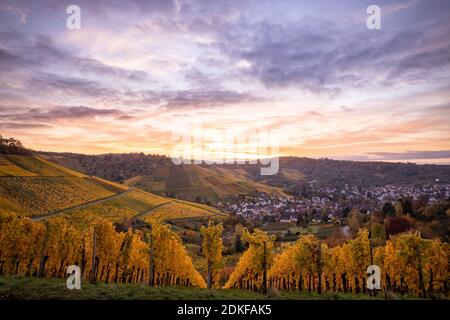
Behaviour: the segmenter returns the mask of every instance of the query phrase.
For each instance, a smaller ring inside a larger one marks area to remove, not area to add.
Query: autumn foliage
[[[423,239],[418,232],[401,233],[390,237],[384,245],[372,247],[367,229],[360,229],[354,237],[341,245],[330,247],[312,235],[301,235],[295,243],[277,245],[274,238],[263,231],[255,229],[253,233],[244,228],[242,238],[248,245],[248,249],[242,254],[236,267],[227,271],[228,278],[224,288],[258,291],[265,293],[272,290],[364,293],[375,294],[379,292],[368,292],[366,284],[368,276],[367,267],[373,263],[381,268],[381,292],[419,295],[425,297],[438,293],[448,295],[449,269],[449,245],[437,239]],[[207,284],[199,272],[194,268],[192,260],[185,249],[180,237],[165,224],[154,222],[151,228],[118,232],[111,222],[102,218],[95,219],[89,226],[79,227],[63,217],[57,217],[41,222],[33,221],[29,218],[0,214],[0,274],[19,274],[29,276],[54,277],[65,278],[67,267],[74,264],[80,266],[83,279],[93,282],[99,281],[122,283],[144,283],[154,286],[181,286],[206,288]],[[222,223],[200,228],[203,235],[202,249],[209,266],[208,278],[210,287],[218,283],[223,262],[222,255]]]
[[[269,286],[280,290],[337,291],[358,293],[366,292],[367,268],[371,263],[370,244],[367,230],[361,228],[356,237],[341,245],[330,248],[312,235],[302,236],[293,244],[289,245],[279,254],[275,258],[269,273]],[[390,238],[385,245],[374,248],[373,253],[373,263],[381,268],[381,290],[385,292],[410,293],[425,296],[429,293],[438,293],[448,294],[449,268],[449,245],[436,239],[432,240],[422,239],[418,233],[404,233]]]
[[[83,278],[94,282],[99,281],[129,283],[149,283],[149,269],[150,253],[152,253],[154,286],[165,286],[170,285],[206,287],[205,281],[195,269],[178,235],[170,230],[167,225],[155,223],[149,232],[152,242],[145,241],[146,235],[141,231],[137,231],[117,232],[111,222],[105,219],[99,218],[89,227],[81,229],[74,226],[64,218],[56,217],[43,222],[36,222],[26,217],[18,217],[14,215],[1,215],[0,220],[0,274],[20,274],[31,276],[66,277],[67,266],[74,264],[80,266]]]

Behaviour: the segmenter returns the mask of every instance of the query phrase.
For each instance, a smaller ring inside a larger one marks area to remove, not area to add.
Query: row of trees
[[[170,230],[167,225],[155,223],[150,230],[137,230],[133,232],[131,228],[124,232],[117,232],[111,222],[105,219],[99,218],[89,228],[81,229],[77,228],[61,217],[56,217],[44,222],[35,222],[28,218],[18,217],[14,215],[0,216],[0,274],[20,274],[32,276],[65,277],[68,266],[74,264],[80,266],[82,277],[93,282],[97,281],[131,283],[146,282],[154,286],[178,285],[184,286],[207,287],[203,277],[197,272],[178,235]]]
[[[230,276],[225,285],[225,288],[244,289],[257,291],[260,290],[264,293],[266,293],[267,287],[267,273],[268,267],[273,263],[274,255],[273,250],[275,237],[267,235],[267,233],[257,229],[252,234],[246,229],[244,229],[242,239],[246,241],[249,245],[248,250],[245,251],[239,260],[234,272]]]
[[[269,288],[280,290],[300,290],[321,292],[325,291],[361,293],[366,291],[367,267],[374,264],[379,266],[381,270],[381,288],[382,292],[413,293],[424,297],[432,293],[439,293],[448,294],[449,268],[449,245],[438,240],[430,240],[422,239],[419,233],[405,233],[390,238],[384,246],[378,246],[372,250],[368,231],[361,228],[356,237],[339,246],[329,248],[326,243],[322,243],[313,235],[301,235],[295,243],[283,246],[278,254],[274,255],[271,249],[274,244],[273,240],[264,232],[257,230],[252,234],[245,230],[244,237],[249,243],[249,248],[242,256],[235,270],[224,287],[231,288],[237,288],[265,292]],[[267,282],[264,275],[267,270]]]
[[[147,283],[152,286],[190,286],[212,288],[217,283],[223,263],[222,224],[215,225],[211,223],[200,230],[203,236],[202,250],[207,262],[207,281],[197,272],[178,235],[170,230],[169,226],[155,222],[150,229],[129,230],[118,233],[110,221],[99,218],[88,228],[79,229],[60,216],[44,222],[35,222],[28,218],[2,215],[0,219],[0,274],[20,274],[31,276],[66,277],[67,266],[75,264],[80,266],[82,277],[93,282],[97,281],[131,283]],[[248,243],[248,248],[242,255],[236,267],[225,284],[225,288],[259,291],[265,294],[270,289],[282,290],[351,292],[355,293],[366,292],[367,266],[375,264],[381,268],[381,288],[383,292],[413,293],[424,297],[433,293],[448,294],[449,268],[449,245],[439,240],[422,239],[419,233],[405,233],[390,237],[384,246],[372,247],[368,231],[361,228],[354,238],[338,246],[330,247],[312,235],[301,235],[296,242],[276,248],[274,237],[256,228],[253,233],[244,228],[242,239]]]

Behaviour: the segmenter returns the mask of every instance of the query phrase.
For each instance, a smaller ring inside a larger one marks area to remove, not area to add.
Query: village
[[[387,185],[380,187],[359,187],[346,185],[342,188],[328,187],[309,189],[306,195],[301,194],[288,198],[274,197],[262,192],[255,196],[240,196],[236,202],[218,202],[217,207],[222,210],[239,216],[264,222],[299,223],[315,224],[324,223],[338,223],[343,224],[351,208],[356,207],[360,209],[363,214],[369,214],[382,208],[385,203],[393,203],[402,199],[409,199],[413,201],[423,200],[429,203],[433,203],[441,199],[450,197],[450,185],[436,181],[435,183],[419,185]]]

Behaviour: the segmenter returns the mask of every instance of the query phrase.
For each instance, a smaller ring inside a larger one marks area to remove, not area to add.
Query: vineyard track
[[[43,215],[31,217],[32,221],[38,221],[58,215],[64,214],[71,211],[78,209],[83,209],[89,206],[101,203],[105,201],[112,200],[123,196],[127,194],[135,189],[134,187],[130,187],[130,188],[122,192],[104,198],[98,199],[83,203],[78,205],[63,209],[59,210]]]
[[[193,216],[187,217],[171,218],[165,220],[167,221],[186,221],[200,219],[210,219],[218,216],[218,214],[216,214],[214,215]]]
[[[156,206],[142,212],[134,216],[133,215],[133,219],[138,219],[153,212],[154,210],[158,209],[167,205],[173,204],[174,202],[172,201],[168,201],[170,202],[167,202],[157,205]]]
[[[213,215],[221,215],[226,216],[228,215],[219,211],[220,210],[209,209],[205,207],[200,205],[196,205],[195,203],[189,203],[188,205],[192,206],[193,207],[207,211],[211,213],[213,213]],[[186,205],[187,203],[184,201],[180,201],[176,199],[172,200],[177,203],[184,204]],[[184,219],[186,218],[182,218],[180,219]]]

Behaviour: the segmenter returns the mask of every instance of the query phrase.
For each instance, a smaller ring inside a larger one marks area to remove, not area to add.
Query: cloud
[[[443,162],[438,160],[450,160],[450,150],[440,150],[430,151],[415,151],[393,152],[369,152],[364,154],[358,155],[330,156],[330,158],[337,160],[367,161],[418,161],[422,163],[430,163],[429,159],[430,160],[436,160],[440,163],[445,163],[446,161]]]
[[[88,118],[103,117],[110,117],[119,118],[127,115],[118,109],[100,109],[83,106],[73,106],[65,107],[61,106],[59,107],[53,107],[47,110],[42,110],[39,108],[35,108],[27,109],[19,113],[10,113],[2,114],[2,119],[9,119],[17,122],[22,121],[45,121],[68,120],[84,119]],[[24,124],[27,125],[34,125],[34,123],[30,124]]]
[[[0,121],[0,128],[7,129],[37,129],[46,128],[50,128],[52,127],[46,124],[36,123],[32,123],[12,122],[4,122]]]
[[[246,60],[252,66],[241,72],[251,75],[268,87],[300,87],[313,92],[322,92],[337,93],[349,87],[357,88],[366,87],[383,87],[395,85],[400,82],[409,82],[421,77],[425,72],[432,77],[431,71],[442,70],[450,67],[450,44],[448,40],[448,32],[450,25],[448,21],[438,21],[423,30],[424,26],[419,24],[389,32],[369,33],[369,31],[318,19],[310,21],[277,23],[266,21],[259,23],[242,22],[222,35],[220,39],[221,50],[235,61]]]
[[[82,78],[78,78],[66,76],[60,76],[55,74],[45,73],[41,73],[31,78],[28,83],[28,88],[30,92],[34,92],[38,95],[51,93],[53,96],[57,93],[67,97],[70,96],[81,96],[97,98],[111,98],[116,97],[119,93],[116,89],[104,86],[96,81]]]
[[[241,93],[229,90],[214,90],[212,91],[181,91],[165,94],[164,100],[168,101],[165,106],[168,109],[191,109],[204,108],[225,107],[228,105],[243,103],[252,101],[252,102],[260,100],[258,98],[249,93]]]
[[[103,1],[77,0],[76,3],[85,12],[92,14],[99,18],[101,17],[105,19],[109,18],[113,15],[128,13],[129,14],[138,14],[153,15],[173,12],[175,9],[175,1],[169,0],[129,0],[125,2],[119,1]],[[13,14],[18,17],[23,24],[31,13],[42,13],[42,11],[59,12],[65,13],[65,8],[74,3],[58,0],[34,1],[22,0],[2,0],[0,4],[0,11],[5,11]]]
[[[445,0],[425,1],[382,1],[382,30],[368,31],[365,26],[366,3],[352,1],[344,5],[335,1],[320,0],[311,4],[300,1],[280,0],[274,5],[271,1],[191,0],[157,1],[133,0],[126,2],[81,0],[75,3],[82,8],[82,31],[68,31],[65,27],[67,1],[51,0],[40,1],[0,1],[0,123],[5,132],[18,127],[24,137],[47,136],[46,143],[57,142],[59,150],[66,149],[68,139],[77,148],[92,151],[97,148],[111,151],[129,148],[170,146],[171,141],[163,142],[156,132],[167,126],[174,130],[201,116],[208,119],[208,125],[215,128],[230,127],[244,130],[255,127],[281,129],[284,147],[292,148],[292,154],[305,151],[313,155],[359,153],[366,157],[382,157],[367,152],[395,152],[401,150],[447,150],[449,136],[447,94],[433,89],[449,87],[448,73],[450,68],[449,2]],[[123,141],[115,141],[117,129],[126,136]],[[85,136],[85,142],[79,144],[75,137]],[[416,98],[421,92],[430,92],[426,97]],[[37,131],[43,124],[52,127]],[[153,126],[144,133],[145,126]]]
[[[147,72],[140,70],[129,70],[105,64],[94,58],[78,56],[65,49],[58,48],[50,35],[36,35],[30,36],[14,30],[10,30],[0,32],[0,42],[9,48],[5,49],[0,48],[0,68],[10,68],[12,64],[16,68],[26,69],[27,71],[44,72],[50,67],[56,69],[60,69],[72,73],[77,72],[86,77],[89,76],[113,78],[121,80],[138,81],[148,80],[148,76]]]
[[[129,97],[129,100],[124,99],[124,105],[128,102],[140,104],[160,105],[161,110],[185,110],[215,108],[222,107],[249,102],[254,102],[263,101],[263,98],[259,97],[248,92],[239,92],[232,90],[212,90],[204,89],[201,90],[154,91],[150,90],[134,92],[129,92],[125,95]]]
[[[450,159],[450,150],[439,150],[435,151],[416,151],[394,152],[373,152],[367,153],[368,155],[375,156],[380,160],[405,160],[428,159]]]
[[[5,71],[12,71],[21,65],[25,65],[27,63],[21,57],[16,55],[5,49],[0,48],[0,70]]]

